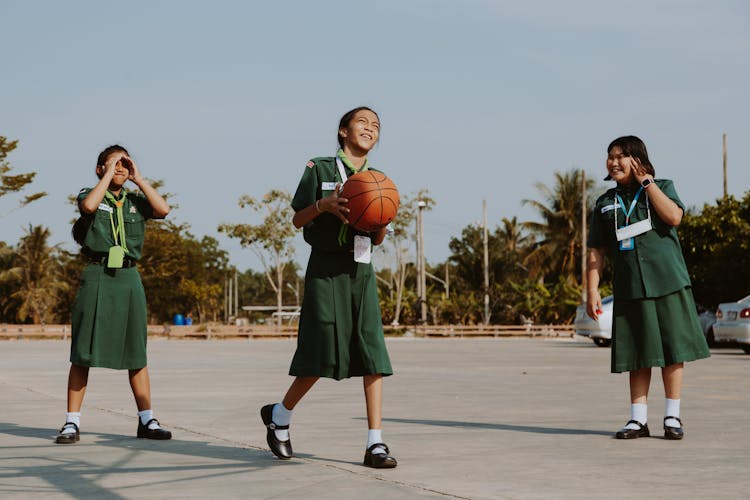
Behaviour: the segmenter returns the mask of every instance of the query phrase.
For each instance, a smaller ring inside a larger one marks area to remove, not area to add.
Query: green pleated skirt
[[[305,280],[304,296],[298,333],[297,349],[292,361],[289,374],[295,376],[318,376],[340,380],[346,378],[374,374],[389,375],[393,373],[385,344],[373,265],[353,262],[353,253],[327,253],[313,250],[309,260]]]
[[[697,316],[696,308],[690,288],[686,288],[662,297],[630,300],[619,300],[615,297],[614,306],[611,358],[611,372],[616,373],[636,370],[649,367],[665,367],[676,363],[692,361],[709,357],[710,353]]]
[[[145,293],[137,268],[109,269],[102,265],[90,264],[83,269],[81,282],[72,311],[72,340],[70,362],[76,365],[91,367],[104,367],[116,369],[140,369],[147,365],[146,349],[147,333],[147,314]]]

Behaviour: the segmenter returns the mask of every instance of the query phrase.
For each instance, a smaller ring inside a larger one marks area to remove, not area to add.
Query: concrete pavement
[[[286,374],[294,347],[294,340],[148,341],[155,416],[175,434],[173,441],[157,442],[135,439],[137,420],[126,372],[92,368],[83,410],[81,442],[75,445],[54,445],[53,439],[64,418],[68,343],[63,341],[0,341],[0,498],[345,498],[370,499],[426,497],[446,498],[745,498],[749,488],[750,438],[743,430],[750,410],[750,357],[735,349],[714,350],[711,359],[687,364],[682,409],[686,438],[680,442],[662,440],[663,392],[658,371],[654,371],[649,418],[653,438],[622,442],[610,437],[628,419],[627,375],[609,375],[609,352],[584,339],[482,339],[460,340],[388,339],[395,375],[385,380],[384,439],[400,462],[397,469],[378,471],[361,466],[366,436],[361,378],[339,382],[321,380],[295,411],[291,432],[296,459],[280,462],[268,452],[258,410],[263,404],[280,400],[291,379]]]

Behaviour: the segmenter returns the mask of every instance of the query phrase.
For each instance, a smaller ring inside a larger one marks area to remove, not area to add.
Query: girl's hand
[[[590,290],[588,293],[586,308],[588,316],[597,321],[599,315],[602,314],[602,301],[598,289],[596,290]]]
[[[107,159],[103,166],[103,170],[102,177],[108,176],[110,179],[114,176],[118,162],[119,162],[125,154],[119,153],[112,153]]]
[[[324,198],[322,198],[316,202],[316,208],[321,212],[328,212],[333,214],[346,224],[348,224],[348,220],[346,216],[349,212],[349,210],[346,205],[348,203],[348,199],[339,196],[341,185],[337,183],[335,188],[332,194]]]
[[[640,159],[633,156],[630,157],[631,165],[631,169],[635,178],[640,185],[645,179],[650,178],[653,182],[653,176],[650,175],[642,165]]]
[[[140,185],[142,178],[139,170],[136,164],[129,156],[123,155],[121,158],[122,165],[129,171],[128,179],[138,185]]]

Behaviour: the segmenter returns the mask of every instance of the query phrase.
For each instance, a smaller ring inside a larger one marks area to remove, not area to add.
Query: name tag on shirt
[[[371,241],[370,237],[359,235],[354,235],[354,260],[359,263],[363,263],[367,264],[371,262]]]
[[[614,208],[619,208],[619,205],[615,204],[610,204],[612,205],[607,205],[602,207],[601,209],[601,213],[605,213],[609,211],[616,209]]]
[[[322,182],[321,186],[321,190],[326,191],[331,191],[335,190],[336,184],[336,182]]]
[[[100,203],[98,207],[98,210],[102,210],[111,213],[113,213],[113,208],[107,204],[105,203]]]

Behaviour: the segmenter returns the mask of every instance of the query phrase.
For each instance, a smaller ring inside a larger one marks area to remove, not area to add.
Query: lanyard
[[[614,217],[613,219],[615,232],[616,234],[618,230],[617,215],[617,209],[618,203],[624,208],[624,203],[621,197],[617,193],[616,198],[614,205]],[[631,216],[637,201],[640,194],[643,190],[643,187],[641,187],[636,194],[632,203],[629,210],[625,214],[626,218],[625,223],[626,227],[629,223],[630,216]],[[650,222],[650,207],[648,195],[646,192],[647,221],[648,219]]]
[[[350,163],[346,157],[342,149],[338,149],[335,159],[341,179],[343,185],[347,181],[348,177],[346,174],[346,170],[344,167],[344,159],[349,167]],[[346,239],[348,224],[342,223],[339,230],[338,241],[339,245],[342,246],[346,243]],[[365,163],[359,171],[362,172],[368,169],[368,163],[366,159]]]

